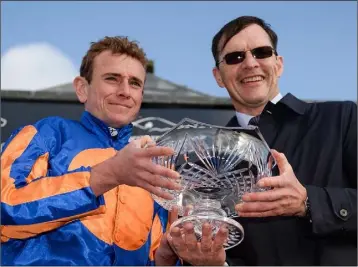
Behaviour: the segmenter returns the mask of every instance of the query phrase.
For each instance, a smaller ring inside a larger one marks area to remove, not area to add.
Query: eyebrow
[[[137,82],[142,86],[144,83],[141,79],[135,76],[130,76],[129,79],[130,81],[131,79]],[[106,73],[102,75],[102,77],[109,76],[121,77],[124,76],[119,73]]]

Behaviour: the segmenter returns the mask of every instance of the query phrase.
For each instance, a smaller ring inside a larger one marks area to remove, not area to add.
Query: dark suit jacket
[[[300,182],[306,187],[311,207],[311,213],[312,223],[308,218],[290,217],[243,218],[236,219],[243,225],[245,232],[245,239],[241,244],[227,251],[227,262],[231,265],[357,265],[357,107],[355,103],[347,101],[342,102],[307,103],[295,98],[292,94],[288,94],[276,104],[268,103],[260,117],[259,128],[269,146],[285,154]],[[236,117],[233,117],[227,126],[239,126]]]

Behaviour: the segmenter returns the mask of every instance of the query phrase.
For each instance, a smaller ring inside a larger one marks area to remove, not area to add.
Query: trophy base
[[[212,233],[213,239],[219,230],[222,225],[226,226],[228,230],[228,237],[227,241],[224,245],[224,249],[226,250],[236,246],[240,244],[244,238],[244,230],[241,224],[234,220],[227,217],[221,216],[209,215],[211,216],[198,214],[194,215],[185,216],[177,220],[171,225],[170,230],[176,227],[182,229],[187,222],[194,224],[194,232],[199,242],[202,236],[202,226],[205,222],[209,223],[212,227]]]

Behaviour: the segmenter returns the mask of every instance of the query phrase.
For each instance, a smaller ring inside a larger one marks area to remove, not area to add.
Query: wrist
[[[159,251],[158,250],[155,254],[155,265],[158,266],[172,266],[176,265],[176,264],[179,259],[175,253],[170,255],[165,255],[167,254],[162,253]]]
[[[304,186],[304,193],[302,194],[303,198],[301,206],[301,210],[297,215],[300,217],[309,219],[310,222],[312,222],[311,217],[311,212],[310,203],[307,190]]]
[[[308,219],[309,219],[310,222],[312,222],[311,216],[311,212],[310,203],[308,196],[307,195],[305,202],[305,215],[304,217]]]
[[[301,217],[305,217],[307,213],[307,206],[308,196],[307,191],[305,187],[303,187],[303,191],[301,199],[301,203],[299,211],[297,212],[297,216]]]
[[[110,190],[118,185],[118,183],[115,178],[116,176],[113,171],[112,162],[112,158],[111,158],[91,168],[90,177],[90,188],[91,186],[93,192],[97,197],[101,195]]]
[[[167,239],[167,234],[165,234],[162,238],[161,242],[159,246],[155,251],[154,257],[155,261],[156,266],[171,266],[176,265],[177,261],[178,263],[179,258],[171,246]]]

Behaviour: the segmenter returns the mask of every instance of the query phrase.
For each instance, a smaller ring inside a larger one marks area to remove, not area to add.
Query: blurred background
[[[308,1],[297,2],[191,1],[153,2],[130,1],[112,2],[76,1],[57,2],[15,1],[7,2],[1,1],[1,139],[3,143],[16,128],[47,116],[57,115],[69,118],[78,119],[83,109],[76,99],[72,87],[72,79],[78,74],[81,61],[91,42],[99,40],[105,36],[124,35],[138,41],[153,63],[145,89],[144,104],[138,120],[134,122],[136,135],[146,134],[159,135],[183,118],[188,117],[210,123],[224,125],[234,114],[227,92],[218,87],[212,75],[214,61],[211,52],[212,38],[223,25],[238,16],[251,15],[261,17],[269,23],[279,36],[278,51],[284,58],[285,70],[280,82],[281,93],[285,94],[289,92],[306,101],[349,100],[357,101],[357,1],[322,2]]]

